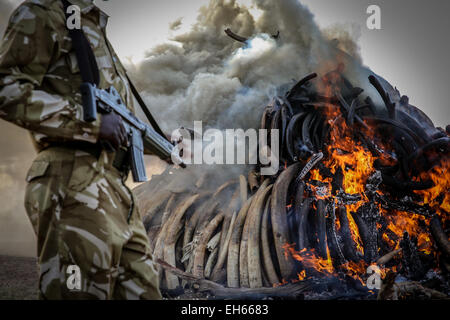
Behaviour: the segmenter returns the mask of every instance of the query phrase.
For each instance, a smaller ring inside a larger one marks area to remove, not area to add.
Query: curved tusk
[[[299,170],[300,166],[300,163],[295,163],[282,172],[276,181],[273,188],[271,206],[271,214],[274,242],[281,274],[283,279],[288,280],[293,275],[294,263],[291,257],[286,257],[285,254],[284,245],[289,244],[286,208],[286,202],[288,189],[292,180]]]
[[[263,213],[266,201],[272,189],[273,185],[265,187],[264,189],[262,185],[260,189],[264,190],[258,195],[258,197],[249,210],[249,220],[248,251],[248,275],[250,288],[259,288],[263,286],[262,275],[260,248],[261,238],[260,234],[261,224],[261,217]],[[268,178],[265,182],[269,180]]]

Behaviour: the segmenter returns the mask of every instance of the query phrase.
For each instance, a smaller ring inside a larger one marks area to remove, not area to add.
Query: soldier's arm
[[[55,24],[51,21],[45,8],[27,1],[17,9],[11,18],[0,49],[0,117],[15,124],[53,139],[76,140],[83,140],[95,143],[98,137],[100,118],[92,123],[82,122],[82,107],[58,95],[51,94],[40,89],[43,80],[49,67],[61,54]]]

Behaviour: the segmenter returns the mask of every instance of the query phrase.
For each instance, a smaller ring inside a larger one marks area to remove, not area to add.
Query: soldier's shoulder
[[[19,5],[13,12],[10,17],[9,24],[10,26],[19,25],[27,25],[32,26],[31,30],[38,26],[42,26],[56,19],[61,20],[64,16],[61,2],[56,0],[26,0]],[[35,20],[42,21],[36,25]]]
[[[28,19],[32,19],[43,16],[46,17],[52,12],[57,11],[61,11],[62,7],[61,2],[56,0],[25,0],[16,8],[11,16],[11,19],[24,17]]]
[[[55,0],[26,0],[20,5],[31,6],[35,6],[43,8],[48,9],[52,8],[56,6],[60,6],[60,3],[62,2]]]

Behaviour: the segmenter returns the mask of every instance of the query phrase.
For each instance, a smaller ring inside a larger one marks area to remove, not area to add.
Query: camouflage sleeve
[[[49,15],[44,8],[30,2],[25,2],[12,15],[0,49],[0,117],[15,124],[32,131],[41,137],[47,137],[59,140],[82,140],[95,143],[98,136],[100,119],[92,123],[82,122],[82,107],[71,100],[66,99],[62,96],[49,93],[40,88],[47,71],[53,60],[61,54],[56,30],[53,23],[49,23]]]

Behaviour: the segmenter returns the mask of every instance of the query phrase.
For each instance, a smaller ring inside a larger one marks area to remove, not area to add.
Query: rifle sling
[[[77,58],[81,76],[83,82],[87,82],[95,85],[98,87],[100,80],[99,69],[92,49],[85,35],[81,29],[68,29],[69,35],[72,40],[72,44]],[[159,126],[137,90],[128,75],[126,73],[127,80],[129,83],[132,93],[136,99],[151,125],[157,133],[167,140],[167,138]],[[67,9],[71,4],[66,0],[62,0],[66,19],[68,19]]]

